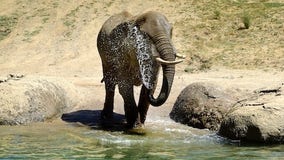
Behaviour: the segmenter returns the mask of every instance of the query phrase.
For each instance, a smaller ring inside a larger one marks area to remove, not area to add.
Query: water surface
[[[167,118],[162,119],[151,119],[146,122],[146,135],[130,135],[125,133],[123,129],[114,131],[105,130],[77,122],[69,123],[60,120],[50,123],[38,123],[26,126],[0,126],[0,159],[156,159],[154,160],[163,159],[284,159],[284,145],[264,146],[242,146],[238,143],[234,143],[218,136],[214,133],[204,130],[200,130],[178,124]]]

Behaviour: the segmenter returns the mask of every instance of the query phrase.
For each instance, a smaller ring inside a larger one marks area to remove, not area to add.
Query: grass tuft
[[[18,19],[16,17],[0,16],[0,41],[6,38],[12,31],[14,27],[17,23]]]
[[[251,25],[251,16],[250,18],[249,14],[245,13],[243,17],[242,18],[242,22],[244,25],[244,29],[249,29]]]

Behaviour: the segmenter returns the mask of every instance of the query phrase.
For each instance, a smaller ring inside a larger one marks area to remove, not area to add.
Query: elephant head
[[[155,106],[159,106],[163,104],[167,99],[169,95],[173,82],[175,71],[175,64],[182,62],[182,60],[175,60],[177,56],[180,57],[176,52],[171,40],[172,34],[172,27],[165,16],[157,12],[150,11],[135,18],[137,26],[138,26],[139,30],[147,34],[150,38],[155,46],[155,51],[158,52],[158,55],[154,55],[152,58],[162,65],[163,77],[163,82],[161,90],[157,98],[154,98],[153,94],[155,89],[155,87],[152,88],[151,86],[155,86],[155,84],[151,85],[146,85],[144,81],[143,82],[148,90],[148,98],[151,105]],[[156,70],[151,73],[155,74]],[[144,75],[146,74],[142,74],[142,80]],[[144,68],[141,65],[140,68]],[[156,78],[156,75],[152,76]],[[157,81],[154,79],[151,81]],[[152,82],[150,83],[156,83]],[[148,76],[150,75],[145,75]]]

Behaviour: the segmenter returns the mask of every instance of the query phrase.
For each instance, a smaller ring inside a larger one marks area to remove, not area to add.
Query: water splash
[[[238,159],[246,157],[254,159],[263,159],[264,156],[268,159],[280,159],[284,156],[283,145],[268,146],[256,147],[258,146],[237,147],[226,142],[226,140],[219,138],[214,134],[207,131],[194,129],[190,127],[172,122],[166,118],[165,121],[159,120],[160,121],[152,120],[148,122],[146,127],[149,128],[149,134],[145,136],[128,135],[121,132],[112,132],[101,130],[94,130],[87,127],[62,124],[49,123],[30,126],[0,126],[0,159],[48,159],[76,159],[114,159],[118,158],[127,159],[216,159]]]
[[[141,76],[143,84],[144,84],[147,89],[152,89],[154,84],[153,85],[154,78],[153,61],[151,50],[151,43],[149,38],[144,32],[144,34],[140,31],[139,30],[137,26],[129,25],[129,29],[130,31],[128,37],[129,35],[130,39],[134,41],[136,49],[136,55],[138,62]]]

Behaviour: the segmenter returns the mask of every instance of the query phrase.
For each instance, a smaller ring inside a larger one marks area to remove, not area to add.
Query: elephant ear
[[[133,26],[131,26],[130,32],[131,40],[132,38],[135,43],[136,49],[136,55],[139,66],[140,74],[143,84],[148,90],[153,89],[155,79],[153,65],[153,57],[151,49],[151,44],[149,36],[145,33],[140,31],[136,25]]]

